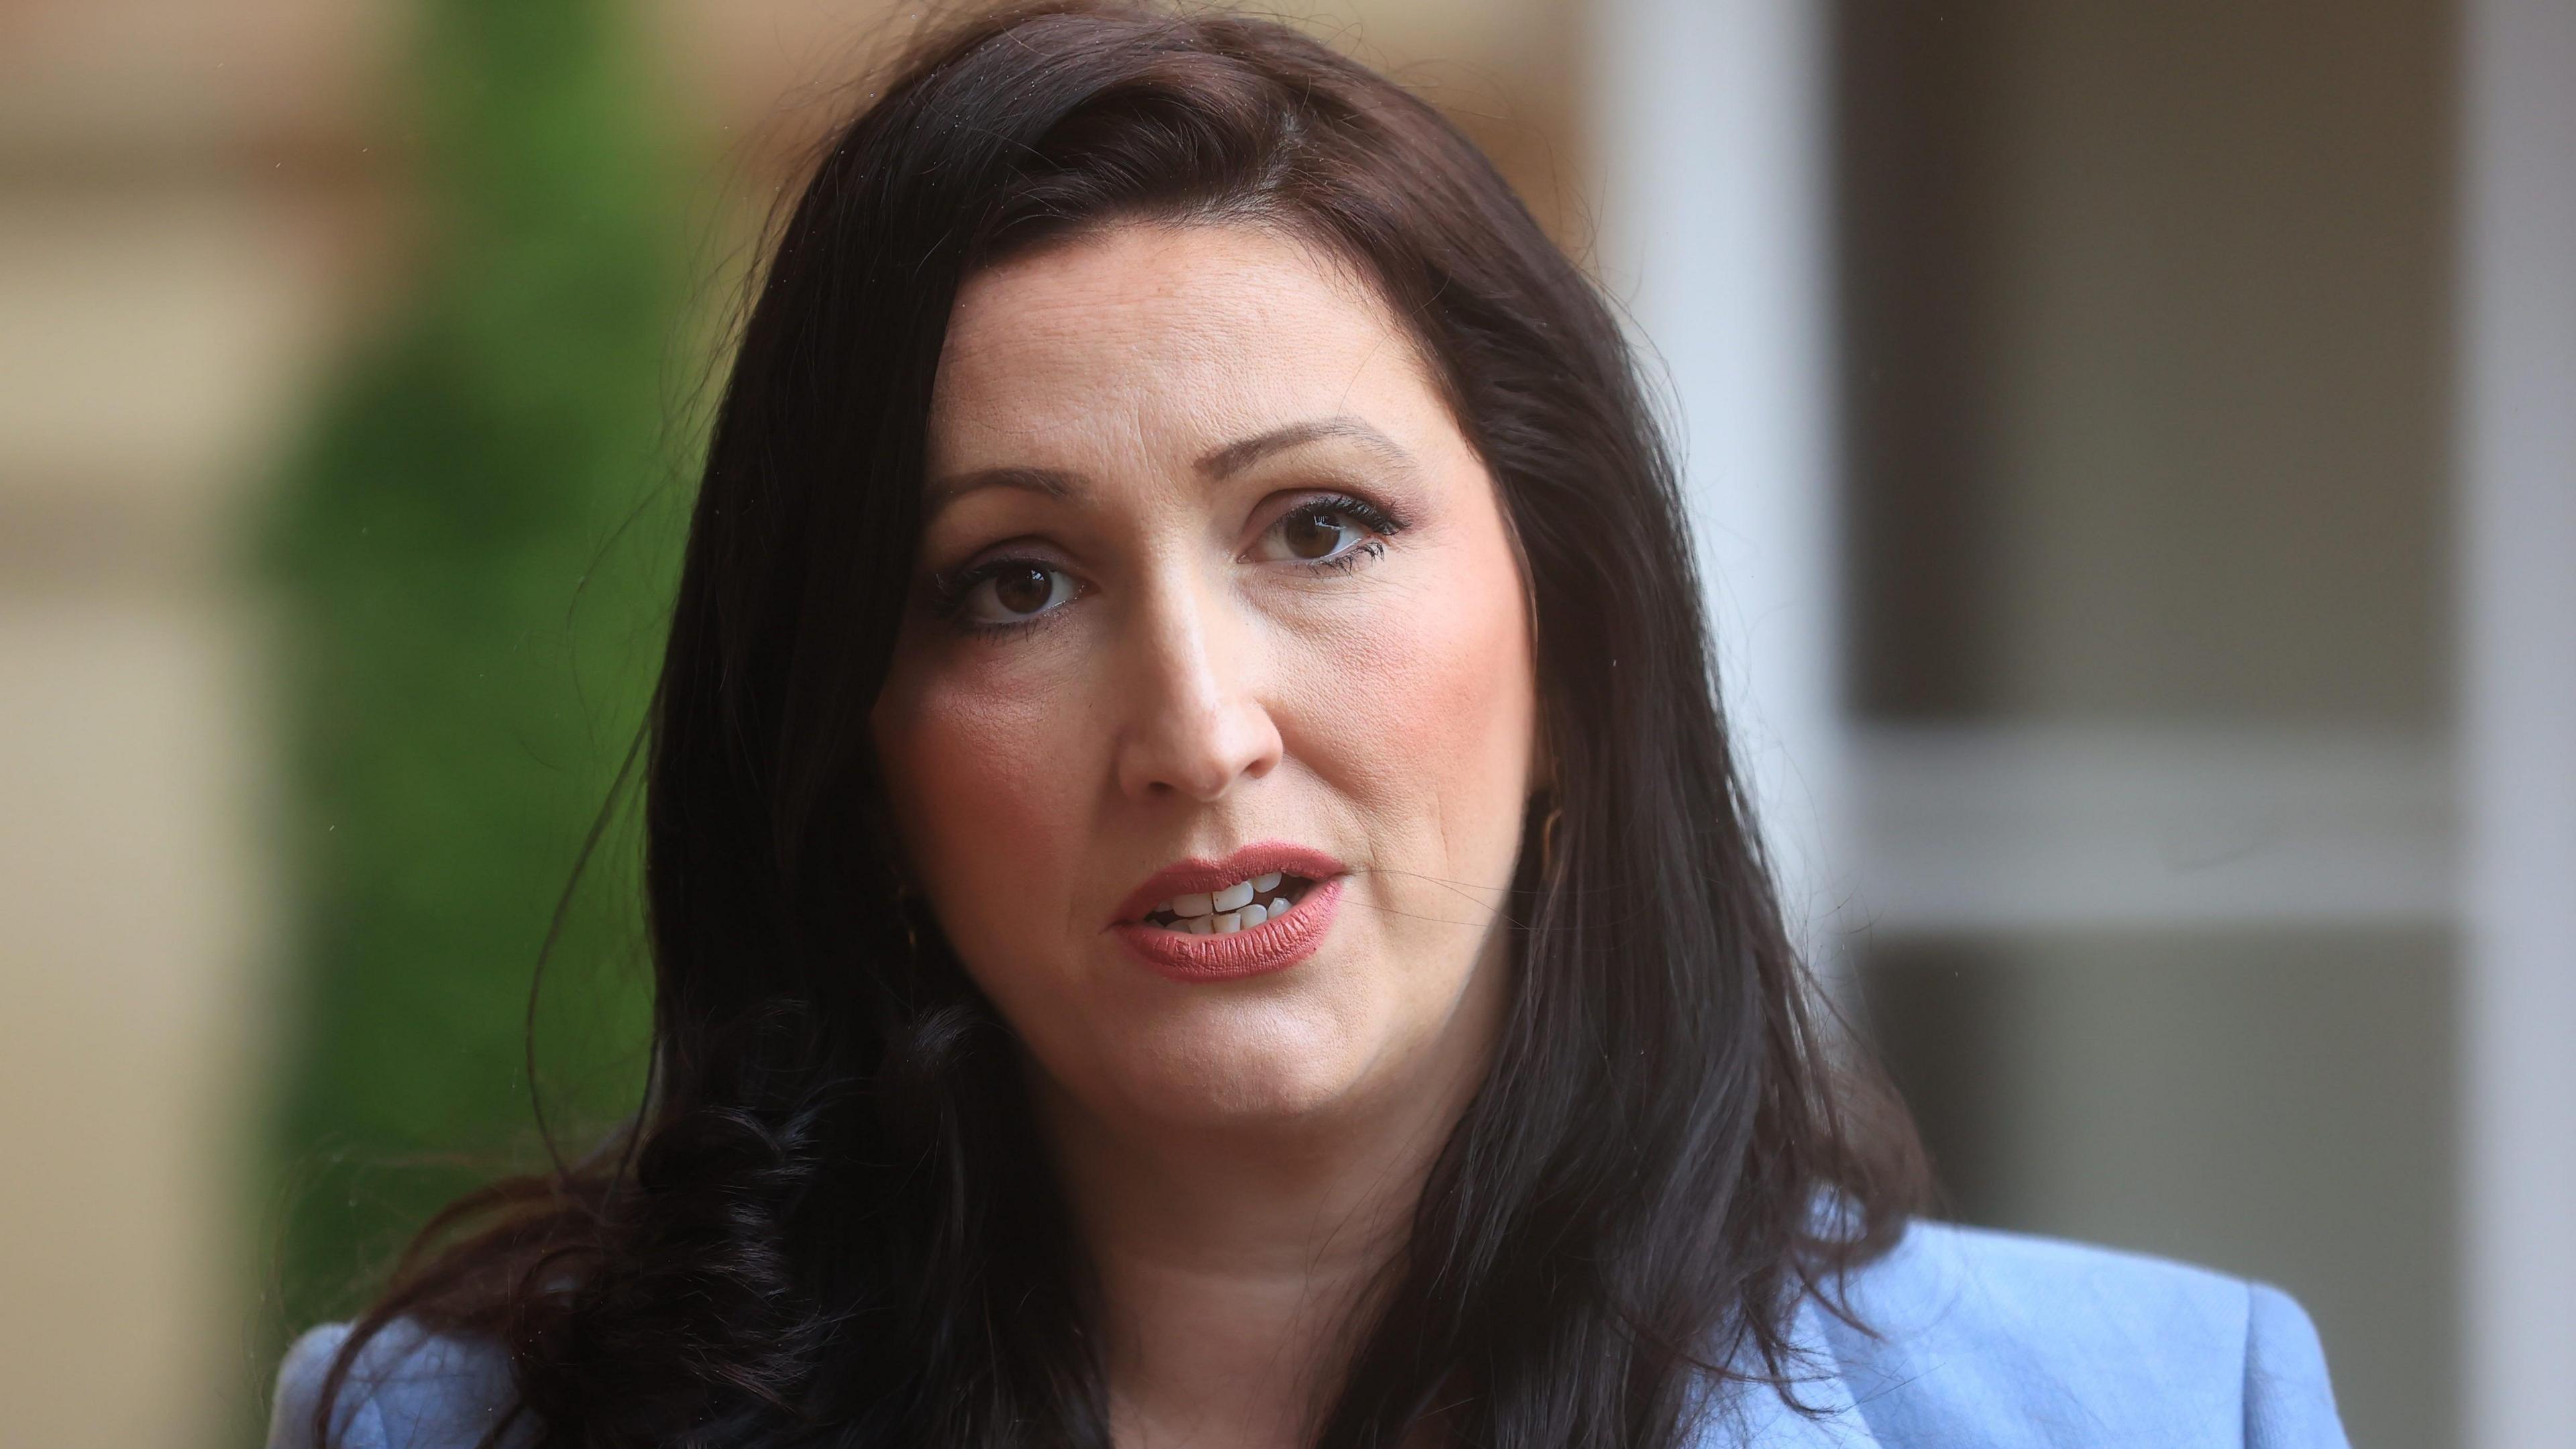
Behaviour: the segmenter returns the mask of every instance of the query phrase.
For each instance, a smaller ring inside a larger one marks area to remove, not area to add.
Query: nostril
[[[1132,797],[1162,800],[1176,796],[1213,803],[1240,782],[1265,779],[1283,756],[1283,741],[1268,708],[1240,681],[1199,681],[1197,687],[1177,688],[1166,681],[1147,686],[1142,680],[1122,693],[1120,709],[1134,711],[1120,737],[1118,769],[1122,786]]]

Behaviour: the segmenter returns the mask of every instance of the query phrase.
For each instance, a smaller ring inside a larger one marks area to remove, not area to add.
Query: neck
[[[1128,1449],[1180,1444],[1266,1449],[1309,1443],[1376,1287],[1395,1269],[1427,1174],[1482,1073],[1452,1068],[1437,1082],[1408,1082],[1370,1109],[1351,1108],[1285,1124],[1207,1127],[1112,1122],[1041,1086],[1040,1109],[1100,1289],[1113,1434]]]

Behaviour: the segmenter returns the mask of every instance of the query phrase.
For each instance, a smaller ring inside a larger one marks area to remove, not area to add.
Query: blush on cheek
[[[1079,773],[1059,733],[1046,727],[1048,714],[1028,694],[933,687],[914,694],[878,718],[877,739],[907,850],[954,944],[970,959],[1030,959],[1032,943],[1015,940],[1059,924],[1071,862],[1079,858]]]
[[[1518,594],[1488,589],[1453,589],[1391,603],[1401,613],[1366,631],[1352,658],[1354,687],[1347,694],[1357,737],[1364,739],[1386,773],[1438,786],[1444,798],[1491,795],[1500,811],[1517,822],[1535,728],[1535,685]]]

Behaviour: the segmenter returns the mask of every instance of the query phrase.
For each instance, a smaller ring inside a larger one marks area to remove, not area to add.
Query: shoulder
[[[515,1401],[509,1359],[498,1344],[478,1338],[429,1332],[410,1319],[397,1319],[367,1341],[357,1354],[334,1406],[328,1449],[475,1449],[506,1418]],[[267,1449],[316,1449],[313,1418],[325,1381],[350,1332],[352,1325],[334,1322],[305,1332],[279,1364]],[[534,1429],[524,1421],[513,1421],[499,1444],[512,1447],[529,1442]]]
[[[1809,1304],[1800,1319],[1831,1367],[1844,1415],[1883,1449],[1945,1449],[1949,1446],[2241,1444],[2253,1449],[2339,1449],[2344,1443],[2317,1334],[2299,1305],[2276,1288],[2187,1265],[2068,1242],[1919,1221],[1890,1254],[1850,1276],[1846,1300],[1863,1329]]]

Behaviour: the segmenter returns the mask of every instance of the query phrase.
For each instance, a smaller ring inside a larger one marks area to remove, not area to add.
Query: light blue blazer
[[[1806,1365],[1796,1395],[1815,1415],[1800,1414],[1768,1387],[1738,1387],[1703,1404],[1694,1449],[2060,1449],[2215,1449],[2346,1449],[2318,1337],[2299,1305],[2275,1288],[2190,1267],[2091,1247],[1925,1222],[1914,1225],[1896,1251],[1853,1278],[1852,1305],[1874,1333],[1854,1329],[1811,1301],[1798,1309],[1794,1330]],[[511,1401],[508,1367],[494,1347],[395,1325],[364,1350],[336,1410],[337,1449],[472,1449]],[[305,1333],[281,1364],[269,1449],[313,1449],[309,1426],[321,1382],[346,1330],[335,1323]]]

